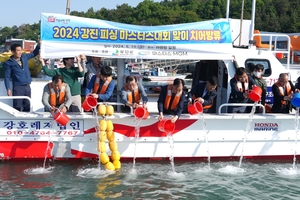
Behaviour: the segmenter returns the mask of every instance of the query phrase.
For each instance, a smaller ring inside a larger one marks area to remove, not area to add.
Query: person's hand
[[[138,105],[137,103],[133,103],[132,107],[134,108],[132,109],[135,109],[139,106]]]
[[[201,103],[205,102],[204,101],[204,99],[200,97],[198,97],[197,100],[198,101]]]
[[[147,107],[146,103],[143,103],[143,108],[147,109]]]
[[[191,98],[188,102],[188,105],[192,104],[192,100]]]
[[[160,113],[159,118],[158,116],[158,120],[162,120],[164,118],[163,113]]]
[[[81,61],[81,57],[80,56],[76,56],[77,63],[80,63]]]
[[[295,89],[295,93],[299,93],[299,89]]]
[[[81,60],[85,60],[86,58],[84,54],[80,54],[79,56]]]
[[[12,96],[12,93],[10,89],[7,89],[7,94],[8,96]]]
[[[233,57],[233,61],[236,61],[236,58],[234,54]]]
[[[89,95],[96,99],[98,99],[99,95],[95,93],[93,93]]]
[[[248,93],[247,92],[243,94],[243,95],[245,99],[248,98]]]
[[[60,110],[64,113],[66,113],[67,112],[67,108],[65,106]]]
[[[177,121],[178,117],[177,115],[171,118],[171,122],[174,123]]]
[[[41,40],[38,41],[38,46],[41,47]]]
[[[283,100],[284,99],[286,101],[291,101],[292,98],[289,96],[284,96]]]
[[[50,112],[54,112],[56,109],[56,107],[51,106],[50,108]]]

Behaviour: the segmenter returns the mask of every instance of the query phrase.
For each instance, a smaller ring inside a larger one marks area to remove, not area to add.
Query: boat
[[[157,68],[152,69],[152,71],[148,71],[149,75],[145,75],[143,76],[143,80],[152,81],[172,81],[177,78],[184,79],[185,79],[187,75],[183,75],[177,74],[176,73],[175,69],[173,72],[169,73],[166,72],[164,68],[157,67]]]
[[[82,53],[92,56],[96,56],[118,58],[118,70],[117,82],[119,90],[124,82],[124,63],[126,58],[142,57],[146,59],[199,59],[193,74],[193,81],[203,80],[211,75],[217,75],[219,82],[214,113],[198,115],[191,115],[184,112],[176,123],[172,134],[174,142],[173,157],[177,160],[203,161],[209,157],[213,160],[227,160],[238,159],[242,154],[245,159],[263,160],[268,159],[292,159],[295,152],[300,152],[300,147],[294,145],[298,132],[294,126],[295,114],[278,114],[266,113],[262,106],[263,113],[251,116],[247,114],[226,114],[227,107],[237,105],[227,103],[230,91],[229,80],[234,77],[235,69],[232,55],[234,55],[238,64],[243,67],[247,62],[261,63],[265,66],[264,77],[268,84],[267,104],[272,104],[272,93],[270,88],[277,80],[279,74],[288,71],[289,67],[281,64],[275,56],[276,52],[270,49],[259,49],[249,42],[250,34],[244,40],[248,46],[236,47],[232,46],[232,40],[239,31],[232,28],[240,24],[240,20],[222,19],[168,26],[162,26],[153,28],[147,27],[148,38],[160,30],[172,34],[174,38],[179,32],[183,34],[192,30],[199,30],[193,41],[183,40],[179,42],[169,40],[169,45],[177,48],[159,48],[151,50],[141,50],[135,46],[142,45],[146,48],[160,45],[159,41],[151,42],[133,40],[135,33],[143,34],[141,27],[99,20],[76,17],[67,15],[48,13],[41,13],[41,36],[42,42],[41,53],[44,58],[54,58],[60,56],[67,57]],[[15,110],[12,106],[12,97],[7,97],[4,89],[0,91],[0,158],[5,160],[14,159],[38,159],[49,158],[58,160],[75,159],[91,159],[99,157],[98,140],[99,119],[112,120],[114,128],[114,136],[122,160],[142,159],[147,160],[160,160],[169,159],[169,147],[167,133],[158,129],[157,94],[149,95],[148,107],[149,117],[140,121],[138,126],[133,113],[122,113],[120,109],[121,104],[119,94],[115,102],[108,102],[104,104],[117,106],[113,116],[99,116],[94,112],[67,113],[69,120],[65,126],[60,126],[50,113],[43,112],[43,107],[41,100],[43,88],[49,81],[35,79],[30,86],[35,93],[29,99],[31,103],[31,112],[27,113]],[[83,40],[71,39],[63,34],[65,29],[79,31],[78,27],[89,27],[90,23],[90,30],[97,31],[94,27],[101,27],[105,30],[115,27],[118,31],[128,33],[132,38],[122,42],[104,40],[91,41],[95,35],[90,35],[90,43]],[[200,40],[201,33],[214,34],[214,39]],[[139,127],[139,135],[135,153],[135,132]],[[4,82],[1,78],[0,87],[4,88]],[[253,30],[244,32],[242,34],[253,33]],[[291,74],[293,81],[298,78]],[[108,145],[106,141],[107,152],[109,155]]]

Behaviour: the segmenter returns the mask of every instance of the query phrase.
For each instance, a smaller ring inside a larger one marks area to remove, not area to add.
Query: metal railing
[[[25,99],[29,100],[30,106],[30,113],[34,112],[33,111],[33,108],[31,98],[27,96],[0,96],[0,99]]]
[[[221,105],[220,106],[218,110],[218,114],[220,115],[221,113],[221,109],[226,106],[228,107],[229,106],[248,106],[246,107],[250,106],[254,106],[254,104],[250,103],[225,103]],[[265,115],[265,109],[264,105],[260,104],[258,104],[255,106],[262,107],[262,115]]]

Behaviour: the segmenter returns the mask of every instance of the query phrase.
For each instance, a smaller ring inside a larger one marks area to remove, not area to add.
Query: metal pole
[[[249,37],[252,41],[253,39],[254,29],[255,25],[254,27],[255,23],[255,14],[256,4],[256,0],[252,0],[252,9],[251,20],[250,33]]]
[[[66,11],[66,15],[70,15],[70,0],[67,0]]]
[[[229,19],[229,10],[230,4],[230,0],[227,0],[226,14],[226,19]]]
[[[125,73],[124,72],[125,59],[117,59],[117,102],[121,102],[121,100],[120,96],[121,90],[124,84]],[[117,111],[121,112],[121,107],[119,104],[117,107]]]
[[[244,0],[242,0],[241,16],[240,22],[240,26],[239,41],[239,46],[241,46],[242,34],[242,27],[243,19],[244,5]]]

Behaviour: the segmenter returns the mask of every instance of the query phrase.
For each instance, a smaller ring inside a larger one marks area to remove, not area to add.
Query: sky
[[[25,23],[28,24],[38,23],[40,19],[40,14],[44,12],[45,13],[54,13],[65,14],[66,8],[67,0],[14,0],[5,1],[5,7],[2,7],[1,11],[1,15],[0,26],[2,28],[6,26],[11,27],[15,25],[18,26]],[[144,0],[125,0],[127,1],[121,0],[71,0],[70,7],[71,12],[76,11],[82,12],[81,11],[87,12],[86,11],[93,6],[94,10],[99,10],[103,7],[110,9],[114,9],[118,5],[122,5],[124,2],[131,6],[135,7]],[[160,0],[155,0],[156,2],[160,2]]]

